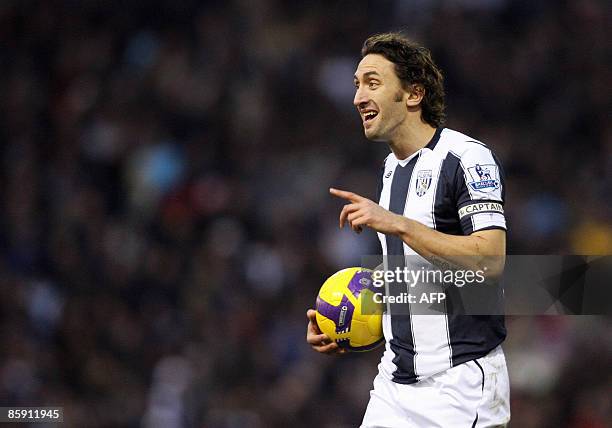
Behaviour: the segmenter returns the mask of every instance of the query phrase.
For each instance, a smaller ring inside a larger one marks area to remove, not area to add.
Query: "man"
[[[361,60],[354,76],[356,91],[354,103],[361,117],[367,139],[388,143],[391,152],[384,161],[377,203],[355,193],[331,188],[330,193],[347,201],[340,214],[340,227],[347,223],[357,234],[366,226],[378,232],[384,256],[400,255],[402,259],[417,258],[438,266],[464,266],[471,263],[470,268],[483,268],[482,260],[487,260],[488,275],[499,276],[503,270],[505,252],[506,226],[503,211],[504,194],[501,168],[490,149],[472,138],[442,126],[444,119],[444,100],[443,79],[428,50],[415,44],[397,33],[372,36],[364,43]],[[383,319],[386,347],[361,427],[488,427],[505,426],[509,420],[509,387],[505,359],[500,346],[506,334],[502,315],[472,316],[448,312],[435,315],[416,314],[411,307],[407,314],[397,314],[388,310]],[[307,340],[317,352],[329,354],[346,352],[318,330],[314,310],[309,310]]]

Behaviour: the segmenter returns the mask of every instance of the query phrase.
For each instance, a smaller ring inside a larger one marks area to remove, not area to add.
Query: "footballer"
[[[494,153],[485,144],[463,133],[444,127],[445,109],[443,78],[428,50],[398,33],[373,35],[365,41],[354,77],[355,89],[354,104],[361,117],[365,135],[369,140],[386,143],[391,150],[382,167],[376,202],[350,191],[330,188],[330,193],[347,201],[339,216],[340,228],[347,224],[357,233],[367,226],[377,232],[384,256],[417,257],[435,265],[447,263],[455,266],[461,257],[472,256],[475,261],[491,256],[496,261],[488,265],[491,275],[500,275],[504,267],[506,236],[503,171]],[[506,335],[503,315],[464,315],[450,311],[432,315],[412,313],[410,309],[400,315],[388,310],[383,317],[385,348],[361,427],[504,427],[510,420],[508,372],[501,345]],[[307,342],[319,353],[333,354],[346,352],[318,329],[314,310],[308,310]]]

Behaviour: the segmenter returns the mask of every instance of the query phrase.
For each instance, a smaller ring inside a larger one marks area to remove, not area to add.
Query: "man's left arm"
[[[444,268],[458,267],[488,271],[488,276],[495,277],[502,273],[505,264],[506,226],[504,215],[504,174],[500,164],[491,150],[482,144],[475,143],[459,154],[449,153],[456,162],[449,162],[444,177],[448,185],[449,198],[457,215],[461,235],[451,235],[440,232],[412,219],[390,212],[374,202],[353,193],[330,188],[332,194],[349,201],[340,214],[340,228],[347,221],[357,233],[365,225],[381,233],[396,235],[417,253],[437,266]]]
[[[449,267],[458,266],[478,270],[486,270],[491,277],[499,277],[503,271],[505,260],[506,238],[506,231],[502,229],[478,230],[467,236],[461,236],[445,234],[430,228],[416,221],[403,217],[398,219],[397,234],[405,243],[426,259],[439,267]]]
[[[372,201],[355,193],[331,188],[330,193],[351,202],[344,206],[340,214],[339,224],[342,228],[347,222],[355,232],[360,233],[364,225],[381,233],[395,235],[399,237],[418,254],[440,267],[448,266],[453,267],[458,266],[477,270],[486,267],[489,274],[494,277],[499,275],[503,271],[506,240],[506,232],[502,229],[478,230],[466,236],[449,235],[430,228],[417,221],[389,211]]]

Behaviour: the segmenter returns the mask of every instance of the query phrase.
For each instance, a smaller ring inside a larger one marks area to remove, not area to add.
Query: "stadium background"
[[[610,120],[611,48],[609,1],[511,1],[497,0],[329,2],[236,1],[205,3],[193,1],[9,1],[0,2],[0,110],[1,166],[0,303],[0,405],[64,405],[66,427],[347,427],[359,424],[376,370],[378,352],[336,358],[317,355],[305,343],[306,314],[323,279],[340,268],[358,263],[361,255],[378,251],[373,233],[357,236],[336,227],[341,202],[327,195],[330,184],[372,196],[385,146],[365,141],[353,105],[352,76],[364,38],[373,32],[401,29],[430,47],[446,76],[449,126],[487,142],[498,154],[507,171],[509,254],[612,254],[612,129]],[[506,349],[512,385],[513,427],[605,427],[611,422],[612,352],[611,322],[599,317],[509,317]]]

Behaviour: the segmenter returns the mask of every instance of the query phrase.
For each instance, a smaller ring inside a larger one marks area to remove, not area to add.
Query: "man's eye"
[[[371,88],[375,88],[379,86],[379,83],[377,82],[369,82],[369,87]]]

